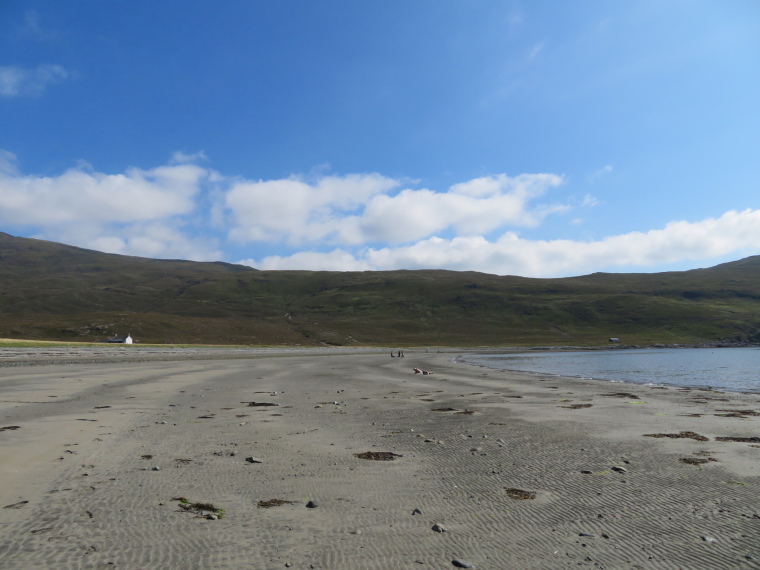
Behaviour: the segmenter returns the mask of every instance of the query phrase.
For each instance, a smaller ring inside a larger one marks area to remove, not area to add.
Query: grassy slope
[[[352,272],[260,271],[229,264],[155,260],[106,254],[53,243],[0,234],[0,337],[91,341],[127,331],[142,342],[267,344],[486,345],[521,344],[598,344],[615,335],[630,343],[702,342],[723,339],[760,340],[760,256],[708,269],[658,274],[599,274],[563,279],[534,279],[467,272],[433,271]]]

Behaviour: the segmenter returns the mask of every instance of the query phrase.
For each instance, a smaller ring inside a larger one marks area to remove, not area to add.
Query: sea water
[[[636,349],[566,352],[541,352],[498,354],[464,354],[456,360],[463,362],[495,369],[521,371],[549,375],[660,385],[671,385],[689,387],[703,387],[738,392],[760,392],[760,348],[684,348],[680,349]]]

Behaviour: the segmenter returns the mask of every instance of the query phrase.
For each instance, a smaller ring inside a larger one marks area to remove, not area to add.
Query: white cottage
[[[118,335],[104,342],[110,343],[133,344],[133,340],[130,334],[125,335]]]

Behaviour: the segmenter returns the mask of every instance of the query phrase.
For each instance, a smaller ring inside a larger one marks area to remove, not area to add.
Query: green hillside
[[[598,274],[562,279],[534,279],[469,272],[435,271],[342,272],[262,271],[231,264],[148,259],[108,254],[0,233],[0,337],[92,341],[128,332],[141,343],[164,343],[393,345],[603,345],[613,336],[631,344],[717,342],[760,342],[760,255],[708,269],[652,274]]]

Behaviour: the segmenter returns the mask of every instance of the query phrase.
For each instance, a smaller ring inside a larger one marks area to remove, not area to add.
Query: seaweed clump
[[[214,520],[223,518],[225,513],[223,509],[217,507],[211,503],[191,502],[186,497],[175,497],[171,499],[179,502],[179,508],[187,512],[192,512],[203,518]]]
[[[291,501],[289,501],[275,498],[270,500],[264,501],[263,500],[258,502],[258,508],[269,508],[294,503]]]
[[[667,434],[663,433],[657,434],[644,434],[645,437],[664,438],[670,438],[675,439],[686,438],[693,439],[699,441],[708,441],[708,438],[700,435],[692,431],[682,431],[676,434]]]
[[[691,465],[701,465],[705,464],[709,462],[716,462],[717,460],[711,457],[705,458],[680,458],[680,462]]]
[[[535,499],[536,493],[523,490],[515,488],[505,488],[507,495],[513,499],[520,500],[528,500]]]
[[[384,461],[390,461],[394,460],[398,457],[402,457],[403,456],[390,452],[376,452],[368,451],[363,453],[353,454],[358,458],[367,460]]]
[[[635,400],[639,400],[639,396],[636,395],[631,393],[625,392],[615,392],[617,393],[613,393],[603,394],[603,396],[612,397],[629,398]]]

